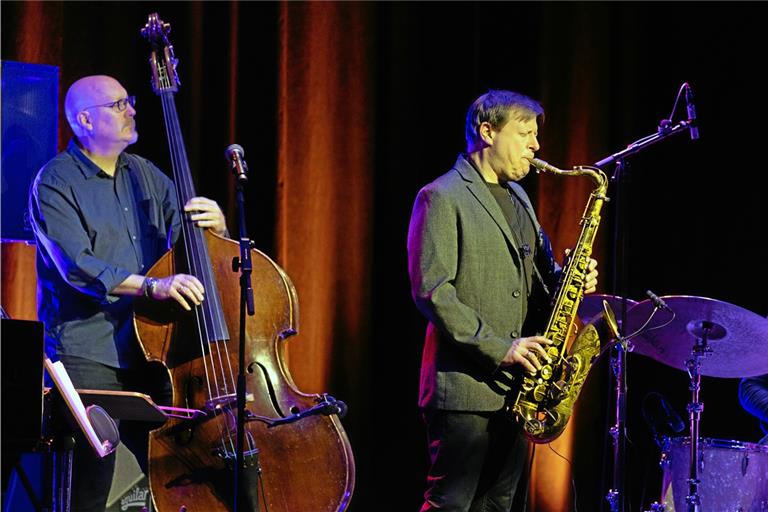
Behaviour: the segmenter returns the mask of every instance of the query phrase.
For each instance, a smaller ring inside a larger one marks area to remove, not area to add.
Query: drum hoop
[[[747,452],[764,453],[768,453],[768,445],[764,444],[760,444],[730,439],[726,439],[708,438],[704,437],[700,439],[700,445],[705,448],[722,448]],[[663,453],[669,453],[673,447],[678,445],[690,446],[690,436],[680,436],[678,437],[666,438],[663,443]]]

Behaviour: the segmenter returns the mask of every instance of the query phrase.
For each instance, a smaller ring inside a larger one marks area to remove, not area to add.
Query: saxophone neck
[[[587,175],[592,179],[596,186],[596,193],[604,197],[608,186],[608,180],[607,176],[600,168],[591,166],[576,166],[572,172],[577,175]]]
[[[595,183],[601,195],[605,195],[607,189],[608,181],[606,174],[600,168],[591,166],[576,166],[570,170],[564,170],[556,167],[543,160],[536,158],[532,158],[529,162],[536,168],[537,172],[546,172],[559,175],[572,176],[580,176],[585,175],[591,178]]]

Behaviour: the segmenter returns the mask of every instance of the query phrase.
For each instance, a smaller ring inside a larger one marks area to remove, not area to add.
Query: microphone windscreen
[[[225,151],[225,156],[229,159],[233,153],[238,153],[241,158],[244,157],[244,149],[238,144],[232,144],[226,148]]]

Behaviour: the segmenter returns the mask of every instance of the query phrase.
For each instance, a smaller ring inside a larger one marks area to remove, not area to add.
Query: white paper
[[[84,405],[79,395],[73,385],[64,366],[61,362],[52,363],[49,358],[45,357],[45,366],[49,374],[53,379],[57,387],[89,442],[99,457],[104,457],[113,451],[112,445],[107,441],[101,442],[98,437],[89,419],[88,419]]]

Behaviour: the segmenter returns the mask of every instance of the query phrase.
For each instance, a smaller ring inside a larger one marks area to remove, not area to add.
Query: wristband
[[[154,298],[154,291],[159,281],[158,279],[151,277],[145,277],[142,287],[144,296],[151,299]]]

